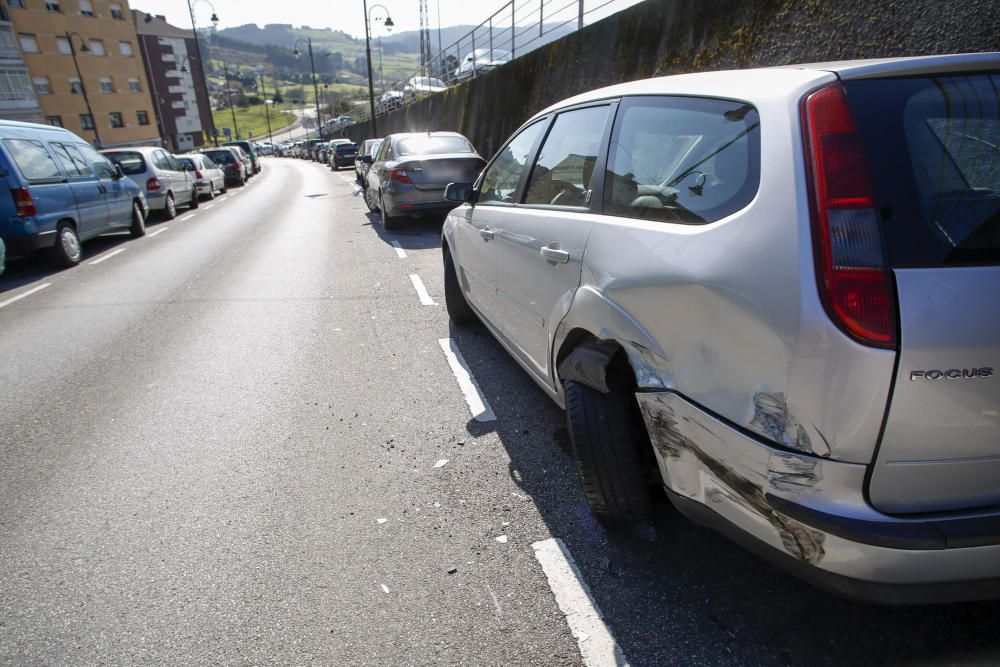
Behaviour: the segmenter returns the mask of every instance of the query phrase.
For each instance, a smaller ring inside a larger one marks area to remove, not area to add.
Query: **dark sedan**
[[[350,166],[354,164],[355,158],[358,152],[358,148],[357,144],[351,143],[342,143],[332,147],[333,153],[329,161],[332,163],[334,170],[338,170],[342,167]]]

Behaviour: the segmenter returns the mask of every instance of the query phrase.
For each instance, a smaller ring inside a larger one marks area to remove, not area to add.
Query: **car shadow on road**
[[[416,250],[440,248],[441,244],[441,231],[444,219],[442,215],[411,218],[404,221],[402,229],[395,231],[387,231],[383,225],[379,214],[374,212],[366,212],[367,224],[372,228],[380,239],[387,245],[392,246],[395,240],[403,250]]]
[[[38,283],[53,275],[72,270],[59,265],[49,257],[45,251],[38,251],[31,254],[7,259],[4,272],[0,276],[0,294],[12,290]],[[101,236],[83,243],[83,263],[92,260],[98,255],[131,240],[131,236],[126,232]]]
[[[580,489],[561,410],[531,380],[483,325],[450,326],[451,333],[497,417],[495,422],[468,421],[468,431],[475,436],[495,431],[510,456],[510,476],[536,505],[552,535],[564,539],[622,649],[632,665],[689,664],[877,664],[1000,661],[1000,633],[995,632],[1000,603],[992,602],[913,607],[883,607],[843,599],[815,588],[780,571],[712,531],[691,522],[674,510],[662,493],[655,496],[655,518],[648,524],[617,532],[604,530],[591,516]]]

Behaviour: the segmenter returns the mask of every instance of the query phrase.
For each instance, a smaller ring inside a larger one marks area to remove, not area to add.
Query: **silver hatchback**
[[[573,450],[587,502],[598,519],[610,524],[640,520],[650,512],[650,472],[681,512],[716,529],[796,575],[846,595],[895,603],[1000,597],[1000,267],[1000,53],[837,63],[684,75],[622,84],[572,98],[532,117],[493,158],[475,185],[449,185],[447,196],[463,205],[450,212],[443,229],[446,302],[453,322],[482,321],[534,380],[566,411]]]
[[[124,173],[144,191],[151,211],[161,211],[168,220],[176,217],[178,206],[198,207],[199,199],[193,172],[187,171],[176,157],[162,148],[150,147],[128,147],[100,151],[108,158],[120,167]]]

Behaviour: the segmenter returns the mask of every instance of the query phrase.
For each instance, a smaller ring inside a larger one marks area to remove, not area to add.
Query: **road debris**
[[[497,537],[495,539],[498,543],[504,544],[508,542],[508,536],[506,535],[501,535]]]
[[[449,462],[448,459],[440,459],[435,463],[433,467],[436,468],[440,468],[444,466]]]

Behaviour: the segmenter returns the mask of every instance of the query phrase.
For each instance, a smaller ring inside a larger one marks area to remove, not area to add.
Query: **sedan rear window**
[[[401,156],[427,154],[474,153],[474,149],[465,138],[458,136],[417,136],[415,137],[406,137],[399,140],[396,145],[396,155]]]
[[[357,152],[357,145],[353,144],[343,144],[336,146],[335,151],[338,153],[352,153]]]
[[[997,264],[1000,258],[1000,77],[996,73],[851,81],[844,85],[864,141],[875,190],[882,212],[890,259],[896,267],[931,267],[966,264]]]
[[[120,166],[124,174],[129,175],[143,174],[146,170],[146,165],[142,153],[128,151],[126,152],[117,152],[105,154],[111,161]]]
[[[214,162],[226,164],[230,164],[235,162],[235,157],[229,150],[222,150],[218,151],[207,151],[205,154],[211,158]]]

